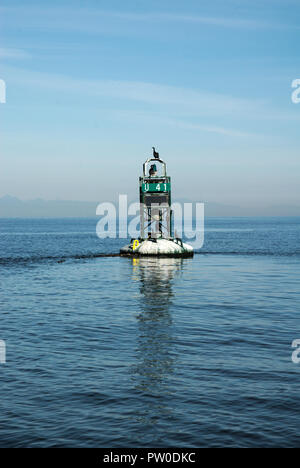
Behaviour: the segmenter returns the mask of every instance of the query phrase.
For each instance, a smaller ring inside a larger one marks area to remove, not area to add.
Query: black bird
[[[157,172],[156,164],[152,164],[154,165],[151,165],[149,172],[150,177],[155,175]]]
[[[159,159],[159,153],[155,151],[155,147],[152,147],[153,151],[153,157],[157,159]]]

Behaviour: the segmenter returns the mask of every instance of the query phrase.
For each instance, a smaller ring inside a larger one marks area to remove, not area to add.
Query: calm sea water
[[[222,218],[206,220],[205,245],[192,259],[134,259],[114,257],[96,257],[100,253],[115,253],[125,240],[100,240],[95,236],[95,219],[0,219],[0,302],[1,308],[0,339],[6,341],[7,363],[0,365],[1,392],[0,407],[0,447],[201,447],[224,446],[251,447],[271,446],[294,447],[300,445],[300,365],[292,363],[292,341],[300,338],[300,218]]]

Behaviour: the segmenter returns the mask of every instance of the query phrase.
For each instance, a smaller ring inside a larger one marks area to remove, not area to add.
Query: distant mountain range
[[[95,202],[71,201],[53,200],[49,201],[38,198],[36,199],[24,201],[12,196],[6,195],[0,199],[0,217],[25,217],[23,218],[32,217],[91,217],[95,216],[97,204],[99,203]]]
[[[96,202],[80,201],[44,200],[39,198],[31,200],[24,201],[12,196],[6,195],[0,198],[0,217],[4,218],[57,217],[94,217],[96,214],[96,207],[101,201]],[[205,205],[205,216],[225,217],[238,216],[300,216],[300,206],[269,206],[249,208],[219,204],[208,202]],[[193,201],[186,199],[178,199],[173,201],[184,203]]]

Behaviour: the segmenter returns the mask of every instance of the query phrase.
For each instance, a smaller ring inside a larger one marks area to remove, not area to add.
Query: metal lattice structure
[[[143,165],[143,176],[139,178],[140,196],[140,223],[141,239],[151,238],[155,239],[162,238],[170,239],[173,235],[171,201],[171,178],[166,173],[166,163],[161,159],[156,157],[154,158],[148,158]]]

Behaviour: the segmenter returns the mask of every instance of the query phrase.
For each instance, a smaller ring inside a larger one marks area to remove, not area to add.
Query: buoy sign
[[[169,192],[170,190],[170,183],[143,183],[142,186],[142,192]]]

